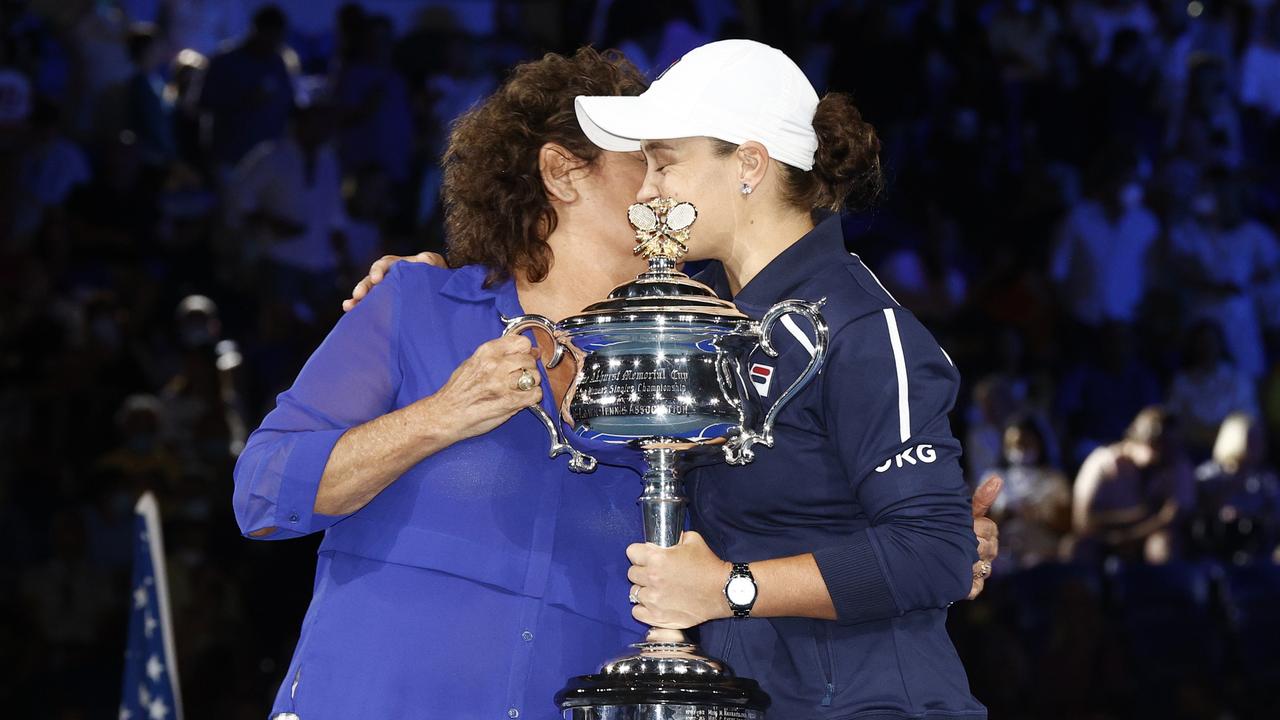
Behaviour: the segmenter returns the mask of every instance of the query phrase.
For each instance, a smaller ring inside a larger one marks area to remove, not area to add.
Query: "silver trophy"
[[[677,545],[684,529],[686,503],[680,469],[691,463],[723,461],[735,466],[752,462],[756,443],[772,448],[774,423],[781,408],[818,374],[828,346],[828,331],[817,303],[791,299],[776,304],[757,322],[675,267],[686,251],[689,231],[698,214],[692,204],[659,199],[630,206],[628,214],[638,242],[635,252],[648,258],[648,270],[580,313],[556,323],[535,314],[508,319],[504,335],[540,329],[556,342],[548,367],[556,367],[568,354],[578,370],[560,406],[562,419],[552,419],[538,404],[530,408],[546,426],[551,439],[551,458],[568,452],[573,471],[592,472],[598,460],[635,467],[643,477],[642,507],[645,541],[664,547]],[[770,700],[753,680],[736,677],[725,662],[706,656],[680,632],[655,628],[628,655],[604,664],[599,674],[576,677],[555,697],[566,720],[756,720],[763,717]],[[814,330],[813,355],[804,372],[765,413],[746,372],[747,361],[758,347],[772,357],[778,354],[770,339],[774,324],[791,313],[807,318]]]

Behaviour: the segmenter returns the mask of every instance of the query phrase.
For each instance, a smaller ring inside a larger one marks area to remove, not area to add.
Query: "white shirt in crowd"
[[[1070,211],[1060,227],[1051,262],[1051,278],[1066,291],[1068,308],[1074,318],[1085,325],[1096,327],[1110,320],[1132,322],[1147,289],[1147,257],[1161,230],[1155,215],[1141,205],[1131,205],[1115,220],[1108,217],[1102,203],[1092,200],[1083,200]]]
[[[1280,47],[1254,42],[1246,49],[1243,55],[1240,74],[1240,99],[1243,105],[1259,109],[1271,118],[1280,117]]]
[[[1170,233],[1170,244],[1174,252],[1190,260],[1206,279],[1214,282],[1235,285],[1241,289],[1236,295],[1214,294],[1195,298],[1196,317],[1213,319],[1222,330],[1230,354],[1238,368],[1251,378],[1261,377],[1265,369],[1265,350],[1256,303],[1260,300],[1264,303],[1275,294],[1274,281],[1260,283],[1257,279],[1271,276],[1280,262],[1280,249],[1275,238],[1265,226],[1253,221],[1245,221],[1232,228],[1217,228],[1197,222],[1189,222],[1175,226]],[[1263,317],[1267,316],[1270,309],[1264,304]]]
[[[1195,375],[1183,372],[1176,375],[1171,386],[1167,405],[1170,411],[1196,425],[1210,427],[1218,425],[1232,412],[1244,412],[1258,416],[1258,403],[1254,383],[1247,375],[1232,365],[1224,362],[1211,372],[1203,375]]]
[[[333,233],[345,231],[347,222],[341,191],[342,179],[335,150],[327,144],[317,149],[312,175],[307,177],[305,153],[294,139],[287,137],[281,140],[261,143],[237,165],[228,189],[229,226],[236,228],[243,226],[245,216],[258,210],[306,227],[301,234],[280,239],[269,232],[262,232],[254,239],[263,244],[262,253],[285,266],[312,273],[330,272],[338,267],[338,259],[331,241]]]

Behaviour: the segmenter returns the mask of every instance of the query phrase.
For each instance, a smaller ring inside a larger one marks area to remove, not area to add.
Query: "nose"
[[[637,193],[636,198],[636,202],[646,202],[661,195],[661,191],[655,173],[650,172],[646,172],[643,182]]]

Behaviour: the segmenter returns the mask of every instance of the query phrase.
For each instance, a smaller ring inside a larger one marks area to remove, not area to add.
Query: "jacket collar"
[[[826,211],[815,213],[816,226],[777,256],[734,296],[730,292],[726,275],[720,263],[713,263],[697,278],[712,287],[720,297],[731,300],[748,314],[756,315],[765,311],[780,299],[790,296],[798,287],[835,261],[843,261],[847,255],[840,215]]]

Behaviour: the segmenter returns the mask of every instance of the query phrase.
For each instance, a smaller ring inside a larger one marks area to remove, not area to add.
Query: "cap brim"
[[[635,133],[639,126],[625,121],[629,116],[634,117],[639,109],[639,97],[631,96],[577,96],[575,100],[575,111],[580,126],[586,136],[593,144],[607,151],[626,152],[639,151],[642,137]]]
[[[695,136],[701,134],[689,128],[680,127],[670,110],[662,110],[650,99],[643,96],[578,96],[575,100],[575,112],[583,132],[592,143],[605,150],[620,152],[638,152],[642,140],[670,139]]]

